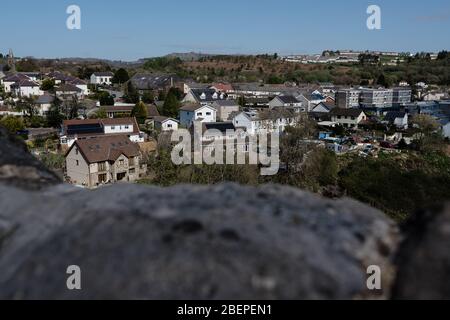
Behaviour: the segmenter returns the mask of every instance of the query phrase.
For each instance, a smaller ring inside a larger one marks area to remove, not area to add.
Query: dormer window
[[[200,95],[200,99],[205,100],[206,99],[206,95],[207,94],[203,93]]]
[[[213,99],[217,99],[218,98],[218,94],[216,93],[214,93],[212,97]]]

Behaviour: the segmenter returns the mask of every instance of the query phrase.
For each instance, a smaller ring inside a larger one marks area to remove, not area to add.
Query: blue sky
[[[0,52],[6,53],[11,47],[17,56],[54,57],[90,57],[129,60],[162,55],[173,52],[241,53],[245,54],[278,52],[284,54],[321,52],[325,49],[339,49],[405,51],[437,51],[450,48],[450,2],[445,0],[410,1],[404,0],[322,0],[318,1],[300,0],[228,0],[224,1],[204,0],[130,0],[126,1],[108,0],[22,0],[18,1],[3,1],[0,10]],[[380,5],[382,12],[382,30],[371,31],[366,28],[366,10],[369,4]],[[67,30],[66,25],[66,9],[71,3],[81,7],[81,30]]]

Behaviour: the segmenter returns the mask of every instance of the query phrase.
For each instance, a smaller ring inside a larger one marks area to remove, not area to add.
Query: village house
[[[241,129],[236,129],[232,122],[216,122],[214,123],[202,123],[201,132],[201,137],[196,137],[197,141],[200,141],[202,146],[202,154],[204,151],[208,152],[212,152],[215,148],[217,142],[220,142],[224,148],[223,151],[231,144],[235,153],[238,149],[241,152],[248,152],[248,142],[245,138],[246,136],[245,132]],[[199,133],[196,132],[191,132],[195,135]],[[195,130],[192,126],[190,130]]]
[[[217,100],[219,101],[215,101],[212,105],[217,111],[217,120],[220,121],[228,121],[230,116],[233,112],[238,112],[240,108],[239,104],[234,100]]]
[[[280,95],[287,92],[292,91],[293,87],[288,87],[284,85],[269,85],[265,84],[265,85],[258,83],[241,83],[237,84],[233,84],[233,89],[228,92],[229,96],[236,99],[240,97],[272,97]]]
[[[112,83],[112,79],[114,75],[112,72],[96,72],[92,74],[90,79],[90,83],[96,85],[111,85]]]
[[[213,83],[209,88],[213,89],[218,92],[227,94],[232,91],[233,91],[233,87],[231,84],[227,83]]]
[[[158,130],[162,132],[173,131],[174,131],[178,130],[179,122],[176,120],[172,118],[162,116],[158,116],[153,118],[153,126],[155,130]]]
[[[20,72],[17,74],[23,75],[27,77],[32,81],[39,82],[41,79],[41,73],[39,72]]]
[[[43,94],[43,92],[40,88],[40,86],[38,83],[31,80],[22,80],[15,83],[10,86],[11,91],[18,97],[29,97],[38,96]]]
[[[318,104],[322,102],[326,102],[327,101],[327,97],[323,95],[318,91],[317,90],[309,93],[302,93],[297,96],[296,95],[296,99],[302,103],[302,108],[304,108],[305,112],[309,112]]]
[[[188,129],[192,125],[194,121],[207,122],[217,122],[217,112],[215,108],[211,106],[207,105],[203,105],[195,103],[191,104],[188,104],[181,107],[179,112],[180,116],[180,124]]]
[[[135,104],[120,103],[115,103],[115,105],[113,106],[103,106],[106,112],[108,118],[116,118],[131,117],[132,112],[135,106]],[[155,105],[151,104],[147,106],[147,119],[152,119],[160,115],[158,110]]]
[[[191,89],[184,98],[182,102],[183,103],[197,103],[203,105],[211,105],[215,102],[219,100],[224,100],[228,97],[223,93],[217,92],[216,90],[212,89]]]
[[[296,115],[295,111],[291,110],[283,110],[279,112],[267,113],[262,113],[254,110],[247,112],[241,112],[234,116],[232,120],[233,124],[236,128],[241,128],[245,130],[248,134],[253,135],[261,133],[264,130],[269,133],[274,132],[278,132],[279,133],[284,132],[287,126],[294,126],[296,122]]]
[[[341,125],[346,128],[350,128],[357,129],[361,122],[367,120],[367,116],[362,110],[356,109],[351,109],[335,108],[330,112],[331,116],[331,120],[333,123],[337,123]]]
[[[305,112],[306,108],[304,107],[302,102],[300,101],[295,97],[291,95],[281,95],[276,97],[269,102],[269,108],[272,109],[281,107],[284,108],[291,108],[295,109],[296,112]]]
[[[423,101],[436,101],[443,100],[447,98],[448,98],[448,94],[445,92],[434,91],[430,91],[422,95],[422,96]]]
[[[157,93],[162,91],[166,92],[173,87],[177,87],[181,89],[180,80],[176,75],[170,74],[148,74],[138,73],[129,80],[133,85],[138,92],[142,95],[146,92],[150,92]]]
[[[108,118],[106,119],[95,119],[73,120],[67,120],[63,121],[60,137],[60,142],[61,146],[70,148],[77,140],[87,140],[98,137],[105,136],[124,135],[128,137],[131,142],[144,142],[144,133],[140,132],[139,127],[135,118],[122,118],[112,119]]]
[[[67,83],[68,83],[75,86],[76,87],[81,90],[82,95],[85,96],[89,95],[90,91],[89,91],[87,82],[83,80],[73,77],[71,77]]]
[[[81,89],[76,86],[72,84],[66,83],[62,84],[61,84],[57,87],[55,89],[56,96],[63,99],[69,99],[73,97],[77,97],[79,99],[83,99],[84,97],[82,89]]]
[[[107,136],[84,140],[77,140],[71,147],[66,154],[65,158],[66,162],[66,174],[68,182],[73,184],[90,188],[94,188],[101,185],[119,182],[133,182],[139,179],[145,171],[145,167],[141,165],[141,152],[138,144],[130,141],[127,136],[117,135],[119,136]]]
[[[335,107],[335,105],[330,103],[324,102],[322,102],[312,108],[311,112],[316,113],[328,113],[332,111]]]
[[[13,74],[15,75],[10,75],[3,78],[1,81],[2,84],[6,93],[10,93],[13,91],[12,90],[11,86],[15,84],[21,82],[19,81],[27,80],[31,81],[31,79],[25,75],[21,74]]]
[[[407,129],[408,127],[408,114],[405,112],[390,111],[385,114],[384,118],[384,122],[394,125],[399,129]]]
[[[48,73],[46,76],[47,79],[51,79],[54,81],[55,85],[60,85],[58,84],[66,83],[68,79],[68,76],[61,72],[57,71],[55,71]]]
[[[54,96],[44,93],[43,95],[39,96],[35,103],[37,108],[37,111],[40,116],[46,116],[50,109],[55,99]]]

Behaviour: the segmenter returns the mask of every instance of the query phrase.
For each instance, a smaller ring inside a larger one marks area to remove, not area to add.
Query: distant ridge
[[[197,61],[201,59],[202,58],[213,56],[215,56],[213,54],[201,53],[192,52],[189,52],[185,53],[172,53],[165,56],[165,57],[172,58],[178,58],[182,60],[183,61]]]

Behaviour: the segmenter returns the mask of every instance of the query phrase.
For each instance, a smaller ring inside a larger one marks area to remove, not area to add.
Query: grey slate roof
[[[191,91],[195,98],[198,102],[212,102],[220,100],[224,100],[225,99],[220,99],[221,94],[217,92],[213,89],[191,89]],[[214,94],[217,94],[217,98],[213,98]],[[204,93],[205,98],[203,99],[201,98]]]
[[[359,109],[352,108],[348,109],[340,108],[334,108],[330,113],[335,116],[345,116],[358,117],[363,111]]]
[[[384,119],[387,121],[392,122],[394,122],[396,118],[404,118],[406,114],[405,112],[389,111],[391,112],[387,112]]]
[[[218,100],[213,103],[215,104],[222,107],[232,107],[239,106],[239,104],[234,100]]]
[[[97,77],[111,77],[115,75],[111,72],[94,72],[93,75]]]
[[[174,75],[168,75],[146,74],[135,74],[131,79],[132,84],[134,85],[136,89],[141,90],[149,90],[160,89],[166,87],[170,85],[172,81],[176,81],[178,78]]]
[[[50,95],[46,94],[39,96],[37,100],[36,99],[36,104],[50,104],[54,101],[54,97]]]
[[[281,96],[276,97],[284,103],[287,104],[299,103],[299,102],[294,96],[290,95],[285,95]]]

